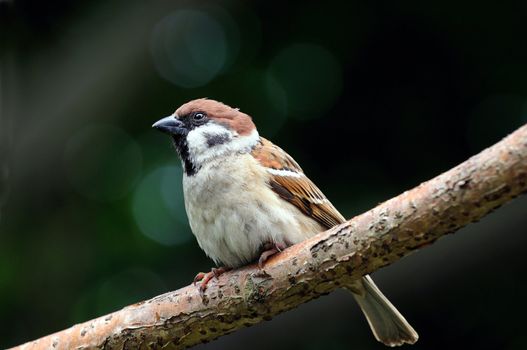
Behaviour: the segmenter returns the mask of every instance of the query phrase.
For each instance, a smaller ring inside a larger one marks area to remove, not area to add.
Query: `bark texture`
[[[121,310],[22,345],[15,349],[88,349],[95,348],[180,349],[211,340],[241,328],[253,325],[339,288],[346,288],[352,280],[392,263],[441,237],[477,220],[527,190],[527,124],[500,142],[452,169],[386,202],[369,211],[282,252],[268,261],[263,272],[253,265],[224,274],[216,281],[211,281],[205,295],[201,297],[196,287],[191,285],[127,307]]]

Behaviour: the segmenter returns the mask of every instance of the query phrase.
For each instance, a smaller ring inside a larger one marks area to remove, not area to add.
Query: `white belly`
[[[263,244],[273,242],[289,245],[294,244],[321,231],[320,225],[313,220],[304,216],[297,208],[278,197],[267,185],[268,173],[248,154],[236,154],[206,164],[193,176],[183,178],[183,186],[187,213],[191,228],[200,246],[215,263],[229,267],[237,267],[256,260],[259,256]]]

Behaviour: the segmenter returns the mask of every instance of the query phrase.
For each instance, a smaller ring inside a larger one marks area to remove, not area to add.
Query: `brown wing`
[[[280,148],[264,138],[260,138],[260,143],[253,149],[252,154],[264,167],[268,168],[271,175],[270,186],[281,198],[294,205],[305,214],[313,219],[326,228],[332,227],[345,221],[345,219],[336,209],[313,182],[307,178],[300,167],[293,158]]]

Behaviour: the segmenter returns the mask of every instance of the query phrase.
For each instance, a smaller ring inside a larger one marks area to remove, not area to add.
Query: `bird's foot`
[[[196,276],[193,282],[195,286],[199,281],[200,283],[199,288],[200,294],[203,294],[207,287],[209,281],[213,278],[217,278],[222,274],[232,269],[230,268],[224,267],[221,267],[217,268],[212,268],[210,272],[205,273],[203,272],[199,272]]]
[[[258,263],[259,268],[263,270],[263,267],[265,263],[271,256],[276,254],[287,248],[286,244],[280,243],[276,243],[272,242],[274,243],[269,243],[265,244],[263,248],[264,250],[261,254]]]

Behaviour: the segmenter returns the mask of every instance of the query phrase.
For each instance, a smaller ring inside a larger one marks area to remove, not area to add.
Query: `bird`
[[[346,220],[315,184],[309,179],[296,161],[282,149],[260,135],[250,115],[216,100],[205,98],[199,98],[183,104],[173,114],[154,123],[152,127],[169,135],[182,163],[183,175],[182,185],[186,212],[191,229],[200,247],[219,267],[197,275],[194,282],[200,282],[200,290],[204,291],[210,280],[229,270],[257,261],[261,269],[269,257],[288,247],[344,222]],[[369,276],[365,275],[355,282],[351,290],[369,324],[376,339],[387,346],[396,346],[415,343],[418,339],[418,334],[400,313],[382,293]]]

